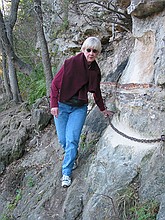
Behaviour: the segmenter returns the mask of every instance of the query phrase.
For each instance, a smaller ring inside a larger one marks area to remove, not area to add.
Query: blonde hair
[[[100,53],[102,48],[100,40],[96,37],[88,37],[84,42],[81,48],[81,51],[84,52],[86,48],[87,49],[90,48],[95,49]]]

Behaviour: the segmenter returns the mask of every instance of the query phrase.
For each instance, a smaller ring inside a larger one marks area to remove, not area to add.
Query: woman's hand
[[[106,108],[104,111],[102,111],[105,117],[112,117],[113,116],[115,112],[107,110]]]
[[[51,114],[57,118],[58,116],[58,107],[53,107],[55,108],[51,108]]]

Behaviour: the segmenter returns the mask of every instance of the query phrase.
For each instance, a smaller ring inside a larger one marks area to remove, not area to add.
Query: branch
[[[131,32],[130,27],[131,24],[129,23],[127,23],[127,25],[119,21],[124,21],[124,17],[123,19],[118,19],[118,22],[115,18],[115,17],[110,18],[110,16],[107,20],[102,18],[102,21],[115,24],[118,25],[128,32]],[[89,15],[84,13],[83,10],[82,11],[80,7],[79,9],[81,13],[84,17],[84,18],[89,25],[96,25],[94,22],[94,18],[90,16]],[[89,21],[87,20],[88,18],[89,20]]]
[[[108,11],[106,12],[112,13],[112,15],[111,16],[108,14],[106,15],[105,13],[105,16],[108,16],[108,17],[104,19],[104,22],[110,22],[116,24],[120,26],[125,30],[129,32],[131,32],[131,16],[125,13],[125,14],[119,11],[118,10],[117,6],[114,5],[111,0],[106,6],[104,3],[101,3],[93,1],[87,1],[85,2],[80,2],[79,4],[74,2],[74,5],[77,5],[77,9],[78,8],[80,13],[83,15],[85,20],[89,19],[88,23],[94,24],[94,17],[92,20],[91,14],[89,17],[88,15],[84,13],[84,11],[80,5],[93,4],[97,5],[101,7],[102,7]],[[111,20],[110,16],[111,17],[113,18]],[[99,21],[99,18],[96,19]],[[103,18],[101,18],[102,20],[103,21]],[[73,6],[72,9],[73,11]],[[113,7],[114,9],[111,8]]]
[[[117,13],[121,15],[126,17],[126,14],[123,13],[119,11],[111,9],[109,6],[109,3],[107,7],[106,5],[96,2],[92,1],[87,1],[89,2],[80,2],[79,5],[86,4],[95,4],[108,10],[109,11],[114,12],[112,13]]]
[[[16,22],[17,18],[17,13],[20,0],[12,0],[11,3],[11,7],[9,20],[9,24],[12,29],[13,29],[14,26]]]
[[[32,70],[31,66],[25,63],[17,57],[11,44],[7,35],[7,32],[5,24],[1,10],[0,11],[0,39],[5,50],[7,56],[13,57],[12,58],[13,60],[16,68],[21,71],[28,75],[29,74],[30,74]]]
[[[117,220],[120,220],[119,215],[117,211],[112,197],[108,196],[109,195],[94,193],[97,195],[110,199],[111,203],[112,203],[113,209],[117,218]]]

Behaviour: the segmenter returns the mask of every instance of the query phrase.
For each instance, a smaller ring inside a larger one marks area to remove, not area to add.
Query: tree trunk
[[[41,52],[42,56],[42,61],[44,69],[45,76],[46,80],[46,85],[47,95],[49,98],[50,92],[50,87],[53,77],[51,66],[51,64],[49,55],[48,46],[45,37],[43,25],[43,19],[41,7],[41,0],[34,0],[35,6],[35,11],[36,24],[37,36],[40,43]]]
[[[2,47],[6,49],[5,50],[7,57],[8,63],[9,77],[12,95],[13,96],[13,100],[17,103],[21,102],[22,100],[19,89],[15,66],[14,63],[16,56],[14,52],[13,45],[13,29],[17,19],[17,14],[19,2],[19,0],[13,0],[11,5],[11,9],[9,19],[6,23],[4,21],[2,12],[0,10],[0,36],[2,40]]]
[[[8,56],[8,62],[9,76],[11,89],[13,96],[13,101],[16,103],[22,102],[22,100],[19,89],[18,84],[17,76],[16,74],[16,70],[14,66],[14,63],[12,57]]]
[[[13,99],[15,102],[16,103],[22,102],[22,100],[19,89],[17,77],[16,70],[14,63],[14,58],[11,53],[9,54],[8,55],[8,59],[9,77],[10,81],[11,89],[13,95]],[[19,2],[21,0],[13,0],[11,6],[11,10],[9,20],[10,21],[6,22],[7,37],[8,37],[10,44],[12,47],[13,49],[13,29],[17,19],[17,14]]]
[[[7,58],[8,62],[9,77],[10,81],[11,90],[13,95],[13,101],[16,103],[18,103],[22,101],[22,100],[19,89],[15,66],[14,65],[14,59],[13,54],[9,53]],[[13,29],[16,22],[17,16],[17,12],[18,8],[19,0],[14,0],[11,5],[11,10],[10,14],[9,21],[6,21],[5,28],[6,26],[7,33],[7,37],[9,40],[10,44],[12,47],[13,49]]]
[[[13,59],[15,67],[20,71],[28,75],[32,72],[32,67],[28,64],[25,63],[17,57],[11,44],[8,38],[7,33],[6,27],[1,10],[0,11],[0,37],[2,40],[3,46],[5,50],[7,56],[10,55]]]
[[[4,84],[7,97],[8,100],[12,100],[13,96],[11,90],[9,82],[9,78],[7,68],[7,60],[5,52],[3,46],[2,48],[1,40],[0,42],[0,46],[2,53],[2,66],[3,72]]]

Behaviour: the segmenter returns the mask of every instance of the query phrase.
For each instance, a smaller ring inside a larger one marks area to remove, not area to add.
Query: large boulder
[[[164,10],[165,6],[165,2],[162,0],[163,1],[157,0],[148,1],[140,0],[132,0],[130,5],[127,9],[128,13],[139,18],[143,18],[153,15],[151,14],[155,14]]]

